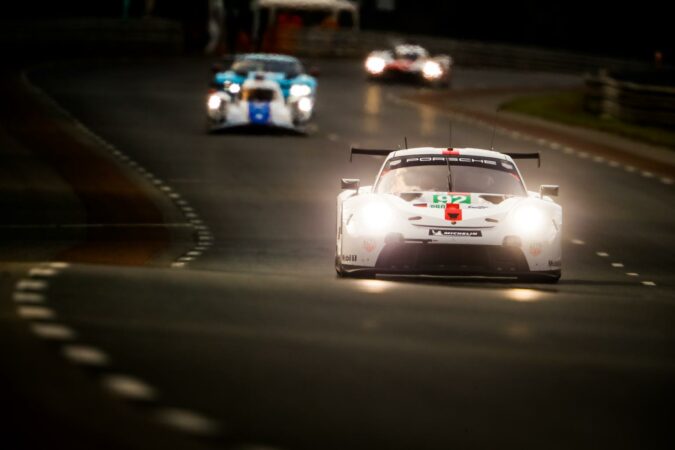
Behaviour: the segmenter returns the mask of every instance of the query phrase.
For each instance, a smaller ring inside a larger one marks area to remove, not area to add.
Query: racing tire
[[[346,271],[340,262],[338,257],[336,255],[335,262],[335,268],[338,278],[353,278],[358,279],[373,278],[373,276],[367,273],[359,272],[352,272]]]
[[[518,281],[529,283],[554,284],[558,282],[561,276],[561,271],[557,271],[546,274],[531,274],[520,276],[518,277]]]

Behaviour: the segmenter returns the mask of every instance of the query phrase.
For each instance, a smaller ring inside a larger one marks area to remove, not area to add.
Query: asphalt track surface
[[[366,84],[356,62],[322,61],[316,127],[308,137],[204,134],[204,104],[209,62],[192,58],[137,63],[114,63],[84,67],[60,66],[34,71],[30,77],[83,123],[171,185],[191,204],[214,234],[214,245],[183,269],[74,265],[47,279],[49,308],[84,342],[109,356],[108,369],[78,378],[68,363],[36,344],[35,358],[63,384],[41,389],[48,395],[57,390],[72,410],[66,429],[76,423],[119,423],[100,432],[101,439],[113,439],[119,449],[142,441],[142,448],[196,446],[227,448],[339,449],[484,448],[672,448],[675,362],[675,250],[674,188],[649,178],[498,134],[494,147],[504,151],[542,151],[543,167],[525,161],[519,164],[530,187],[559,183],[564,211],[563,277],[556,286],[466,280],[410,279],[340,280],[334,274],[335,202],[341,176],[372,181],[379,162],[375,157],[348,161],[348,146],[398,147],[406,136],[410,145],[448,146],[448,119],[432,110],[397,104],[391,97],[413,92],[412,86]],[[579,82],[569,77],[459,69],[453,88],[547,84],[565,86]],[[145,382],[150,389],[140,393],[140,407],[120,407],[118,397],[105,393],[106,373],[124,374]],[[491,130],[473,125],[454,123],[452,146],[490,147]],[[202,422],[154,420],[169,408],[179,408],[204,418]],[[210,438],[184,441],[181,433],[154,427],[160,421]]]

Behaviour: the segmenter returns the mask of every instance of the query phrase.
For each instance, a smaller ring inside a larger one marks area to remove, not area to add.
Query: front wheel
[[[518,277],[518,281],[521,281],[527,283],[535,283],[550,284],[554,284],[558,282],[561,276],[561,271],[556,271],[543,274],[529,274]]]

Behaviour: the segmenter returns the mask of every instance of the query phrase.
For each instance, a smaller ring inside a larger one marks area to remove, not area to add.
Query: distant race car
[[[225,92],[234,98],[238,96],[245,81],[264,73],[265,79],[278,83],[285,101],[291,105],[297,105],[302,111],[303,120],[309,120],[313,113],[318,83],[315,76],[319,73],[316,69],[312,70],[313,75],[306,73],[304,67],[298,59],[292,56],[275,54],[253,53],[236,55],[232,64],[227,70],[220,65],[215,65],[213,69],[212,89]]]
[[[352,149],[352,154],[387,156],[373,186],[361,187],[358,179],[341,179],[342,191],[337,198],[337,236],[335,265],[338,276],[357,277],[391,274],[490,276],[516,278],[523,280],[556,283],[561,275],[562,208],[549,197],[558,195],[558,186],[542,185],[537,192],[529,192],[513,159],[539,159],[539,153],[509,154],[472,148],[448,149],[427,147],[393,151]]]
[[[208,127],[210,131],[222,130],[235,128],[260,129],[274,129],[295,132],[303,132],[302,124],[308,120],[311,108],[303,106],[303,100],[296,103],[290,103],[284,100],[283,93],[277,82],[265,78],[265,74],[261,73],[257,76],[244,81],[241,85],[240,91],[235,97],[223,91],[214,91],[208,96],[207,108]]]
[[[365,60],[365,68],[368,78],[372,80],[389,79],[397,79],[413,81],[437,87],[447,87],[451,84],[452,68],[452,58],[447,55],[438,55],[431,57],[426,49],[418,45],[404,45],[396,45],[393,49],[372,51]]]

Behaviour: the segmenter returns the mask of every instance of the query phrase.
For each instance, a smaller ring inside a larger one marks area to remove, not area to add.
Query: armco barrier
[[[649,125],[655,125],[671,127],[675,124],[675,87],[649,85],[617,80],[602,72],[600,75],[586,78],[585,108],[589,111],[599,115],[617,118],[625,121]]]
[[[157,18],[129,19],[83,18],[66,19],[0,21],[0,46],[3,52],[26,58],[43,56],[43,54],[65,56],[176,54],[181,52],[183,47],[183,33],[181,24],[175,21]]]

